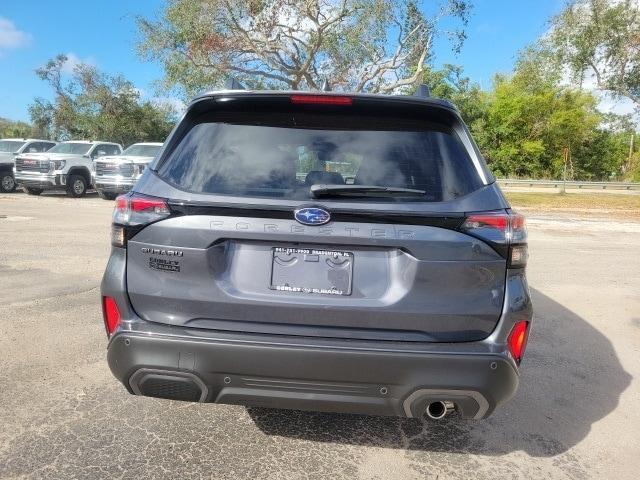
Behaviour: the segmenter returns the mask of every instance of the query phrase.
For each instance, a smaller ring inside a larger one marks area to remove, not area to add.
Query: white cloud
[[[18,30],[12,22],[4,17],[0,17],[0,57],[7,50],[23,47],[29,44],[32,38],[30,34]]]
[[[62,67],[61,72],[65,74],[73,74],[75,69],[78,65],[85,64],[95,66],[96,62],[92,57],[81,58],[73,52],[65,53],[67,60]]]

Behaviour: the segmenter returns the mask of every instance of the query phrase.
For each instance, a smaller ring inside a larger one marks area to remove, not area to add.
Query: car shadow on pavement
[[[523,451],[532,456],[547,457],[560,454],[579,443],[589,432],[593,424],[609,414],[617,407],[620,395],[630,384],[631,376],[623,369],[609,340],[582,318],[538,291],[532,290],[535,313],[535,320],[524,360],[519,390],[515,397],[485,420],[464,420],[453,414],[441,421],[295,411],[259,408],[247,408],[248,412],[259,429],[267,435],[288,437],[306,440],[422,451],[468,453],[492,456],[515,451]]]

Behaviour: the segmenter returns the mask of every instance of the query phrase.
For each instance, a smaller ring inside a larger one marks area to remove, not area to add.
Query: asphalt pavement
[[[530,253],[529,280],[537,314],[523,365],[520,389],[516,397],[487,420],[471,421],[452,416],[440,421],[313,413],[176,402],[131,396],[111,375],[106,363],[106,340],[99,303],[99,283],[109,252],[109,223],[113,203],[96,198],[71,199],[60,195],[33,197],[18,193],[0,195],[0,478],[69,478],[362,479],[554,478],[567,479],[602,478],[637,479],[640,462],[640,222],[534,213],[529,217]]]

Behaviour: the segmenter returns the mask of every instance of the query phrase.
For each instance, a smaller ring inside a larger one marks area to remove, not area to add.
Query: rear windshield
[[[160,177],[181,189],[196,193],[287,199],[311,199],[310,187],[315,184],[328,185],[354,185],[396,187],[423,190],[425,195],[397,198],[375,198],[374,201],[442,201],[451,200],[480,188],[483,184],[467,152],[455,133],[446,127],[435,125],[413,125],[408,129],[395,129],[382,119],[376,119],[376,128],[367,129],[366,123],[351,119],[349,129],[313,125],[307,128],[295,126],[296,120],[292,119],[293,126],[250,125],[216,121],[199,123],[192,127],[169,156],[157,169]],[[354,129],[353,125],[363,125],[364,129]],[[348,200],[359,201],[351,196]]]

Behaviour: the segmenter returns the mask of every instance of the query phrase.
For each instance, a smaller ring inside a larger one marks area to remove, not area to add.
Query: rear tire
[[[27,194],[36,196],[40,195],[43,191],[43,189],[36,188],[30,187],[23,187],[23,189]]]
[[[10,172],[4,172],[0,174],[0,192],[4,193],[8,193],[13,192],[16,188],[16,184],[15,180],[13,176]]]
[[[117,194],[111,193],[110,192],[98,191],[98,193],[99,197],[105,200],[115,200],[115,199],[117,196]]]
[[[67,182],[67,192],[68,196],[76,198],[82,197],[86,194],[87,190],[87,183],[84,177],[80,175],[69,175]]]

